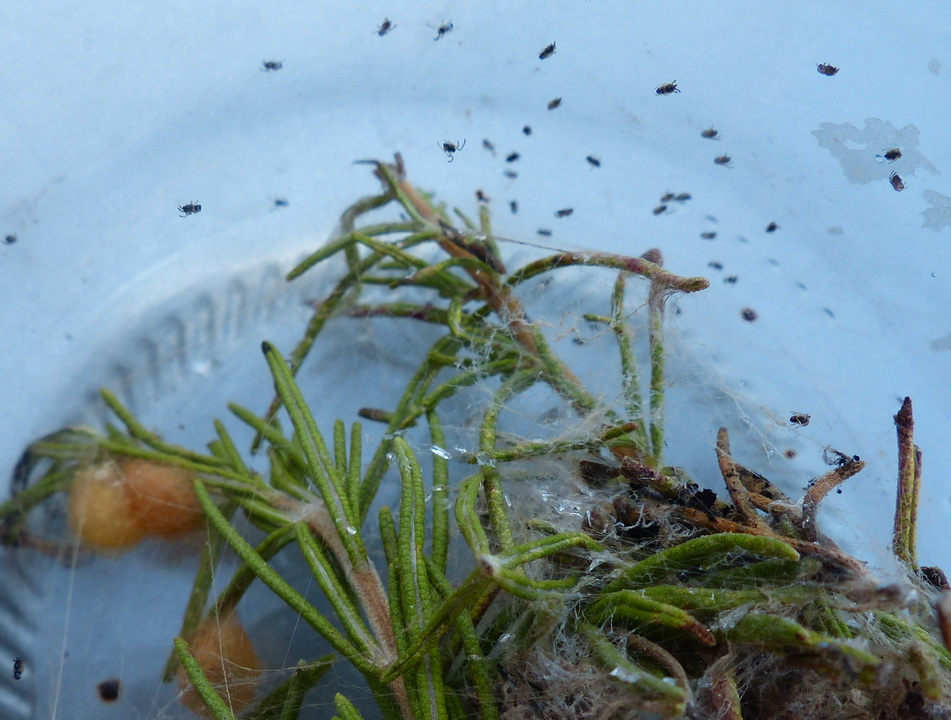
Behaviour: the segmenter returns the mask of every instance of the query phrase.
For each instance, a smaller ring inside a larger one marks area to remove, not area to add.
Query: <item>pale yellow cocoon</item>
[[[125,478],[116,463],[110,461],[85,468],[77,472],[69,490],[68,518],[71,529],[84,546],[95,550],[116,552],[129,549],[141,541],[146,533],[131,511]]]
[[[170,538],[200,527],[205,518],[193,486],[193,475],[190,471],[167,465],[163,465],[139,458],[121,458],[119,465],[125,478],[130,510],[134,518],[145,534]]]
[[[249,708],[254,700],[256,683],[261,671],[261,663],[248,636],[234,612],[226,616],[206,619],[199,627],[190,643],[191,651],[211,683],[236,715]],[[203,717],[212,717],[182,668],[179,668],[177,676],[178,684],[182,691],[181,703],[193,712]]]

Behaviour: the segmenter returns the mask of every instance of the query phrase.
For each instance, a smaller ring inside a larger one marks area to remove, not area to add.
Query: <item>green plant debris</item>
[[[864,467],[855,457],[813,481],[799,504],[733,458],[727,428],[720,429],[710,466],[719,469],[728,501],[697,485],[681,469],[664,466],[665,304],[672,294],[702,291],[709,283],[669,272],[656,249],[637,257],[561,251],[508,272],[486,208],[480,207],[478,227],[409,183],[400,156],[392,163],[369,161],[383,191],[344,210],[340,234],[289,271],[289,281],[339,256],[345,268],[287,356],[267,341],[261,346],[276,396],[263,416],[233,404],[229,410],[256,433],[253,450],[266,449],[269,472],[256,474],[219,421],[206,452],[172,445],[144,427],[108,390],[102,395],[119,424],[103,431],[72,427],[35,441],[18,467],[20,492],[0,506],[3,541],[24,551],[55,551],[55,544],[32,535],[29,513],[66,491],[72,514],[81,492],[102,491],[87,468],[103,473],[134,458],[185,482],[209,535],[164,679],[179,668],[211,718],[233,718],[225,639],[211,668],[196,640],[208,623],[240,611],[246,591],[258,580],[335,650],[333,657],[289,657],[279,683],[261,683],[248,718],[292,720],[312,712],[305,696],[331,665],[350,665],[365,678],[365,687],[336,694],[334,708],[340,720],[381,717],[391,720],[675,718],[866,718],[947,717],[951,709],[950,603],[936,586],[940,570],[917,567],[914,532],[922,468],[908,399],[896,418],[901,456],[893,551],[908,569],[907,587],[882,586],[861,563],[842,552],[816,528],[817,509],[828,492]],[[361,416],[386,425],[385,440],[365,459],[361,424],[320,423],[295,378],[328,322],[340,316],[426,323],[441,330],[393,407],[363,409]],[[602,311],[588,317],[614,334],[620,354],[616,406],[601,402],[555,352],[548,330],[530,320],[518,294],[529,280],[565,268],[616,275]],[[434,448],[444,447],[445,401],[476,383],[488,389],[467,478],[453,479],[447,459],[437,452],[427,477],[403,432],[426,424]],[[558,463],[589,498],[582,526],[520,515],[507,496],[516,483],[532,482],[532,462]],[[584,422],[572,437],[512,441],[499,427],[512,401],[536,387],[547,388]],[[109,502],[130,512],[102,514],[117,532],[97,541],[122,550],[156,529],[128,525],[138,515],[119,479],[109,486]],[[275,556],[296,551],[326,601],[320,610],[274,568]],[[639,359],[626,299],[639,278],[646,297],[647,358]],[[387,471],[399,476],[399,507],[381,509],[375,526],[366,518]],[[219,597],[210,599],[212,575],[226,546],[241,562]],[[451,554],[468,547],[468,574],[454,585],[447,577]],[[392,206],[403,219],[360,226],[364,216]],[[246,677],[257,677],[252,651],[243,662]],[[247,524],[265,534],[250,541]],[[73,523],[84,545],[83,524]]]

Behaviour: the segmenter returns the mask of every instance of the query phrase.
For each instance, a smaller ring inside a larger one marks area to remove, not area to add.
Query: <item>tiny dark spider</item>
[[[16,680],[20,680],[22,676],[23,668],[23,660],[19,657],[15,657],[13,664],[13,678]]]
[[[667,209],[667,205],[665,204],[661,204],[653,209],[653,211],[652,211],[655,216],[664,213]]]
[[[547,46],[543,49],[539,55],[539,59],[543,60],[548,58],[555,54],[556,48],[555,42],[553,42]]]
[[[390,22],[389,18],[385,18],[383,22],[376,31],[378,36],[382,37],[392,30],[395,29],[396,25]]]
[[[262,62],[262,71],[268,72],[272,71],[276,71],[282,69],[283,65],[282,61],[271,60],[267,60]]]
[[[549,111],[557,108],[561,105],[562,99],[559,97],[554,99],[549,102],[547,108]]]
[[[897,191],[901,191],[905,189],[905,185],[901,177],[897,173],[893,172],[889,177],[889,181],[893,188]]]
[[[524,135],[529,136],[532,134],[532,129],[529,125],[525,125],[524,127],[523,125],[522,131]]]
[[[829,77],[833,76],[839,72],[839,68],[827,63],[820,63],[816,66],[819,73]]]
[[[712,127],[705,129],[701,132],[701,136],[708,139],[719,139],[719,131]]]
[[[675,195],[670,192],[668,192],[661,196],[660,201],[662,203],[668,202],[674,199]]]
[[[751,308],[744,308],[741,312],[742,318],[748,322],[754,322],[758,317],[756,311]]]
[[[717,261],[712,261],[708,263],[708,267],[710,267],[717,270],[723,270],[723,264]]]
[[[446,154],[449,159],[448,161],[451,162],[454,160],[454,153],[461,150],[465,146],[466,140],[464,139],[461,143],[457,143],[449,141],[445,141],[437,144]]]
[[[700,237],[703,239],[707,240],[711,240],[716,239],[717,233],[712,231],[701,232]]]
[[[433,41],[437,41],[453,30],[454,26],[451,21],[447,23],[443,23],[436,28],[437,34]],[[432,27],[431,25],[428,27]]]
[[[693,197],[688,193],[678,193],[673,199],[677,201],[682,203],[688,201]]]
[[[657,95],[668,95],[681,92],[677,86],[677,80],[667,83],[657,87],[655,91]]]
[[[574,211],[573,208],[563,208],[555,212],[555,217],[560,218],[567,217],[573,214]]]
[[[549,229],[543,228],[539,228],[536,232],[539,236],[549,237],[553,234],[551,230]]]
[[[181,217],[183,217],[201,212],[203,206],[192,201],[185,205],[177,207],[181,214],[182,213]]]
[[[490,141],[488,139],[484,139],[482,143],[483,148],[495,155],[496,150],[494,144]]]
[[[480,189],[476,191],[476,197],[478,201],[482,203],[486,203],[490,202],[490,198],[485,194],[483,190]]]
[[[724,278],[724,282],[728,284],[736,284],[738,280],[738,276],[732,275],[734,276],[728,276]]]
[[[801,426],[806,426],[809,424],[811,416],[809,414],[801,413],[793,413],[788,421],[791,423],[797,424]]]
[[[16,235],[8,234],[10,235],[6,235],[4,240],[6,244],[12,244],[16,243],[17,239]]]
[[[730,166],[732,160],[730,156],[725,154],[717,156],[714,160],[715,163],[722,166]]]
[[[902,152],[898,148],[894,148],[886,151],[883,156],[885,159],[891,162],[896,160],[902,157]]]
[[[772,233],[776,231],[779,227],[777,223],[773,222],[770,222],[764,230],[768,233]]]
[[[520,156],[519,152],[513,152],[505,158],[505,162],[511,163],[519,160]]]
[[[511,200],[509,204],[512,214],[517,214],[518,210],[518,202],[515,200]]]
[[[594,168],[598,168],[602,165],[600,159],[594,156],[590,155],[586,157],[586,161]]]
[[[289,204],[289,200],[282,198],[275,198],[273,201],[275,207],[287,207]]]

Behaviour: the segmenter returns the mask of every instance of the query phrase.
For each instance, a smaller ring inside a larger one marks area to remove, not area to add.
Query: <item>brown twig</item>
[[[866,467],[864,461],[853,459],[848,460],[815,480],[809,485],[802,502],[802,516],[799,525],[806,539],[813,541],[818,539],[818,529],[816,518],[819,506],[828,493],[859,472]]]
[[[741,481],[740,477],[731,455],[728,431],[725,427],[720,427],[717,436],[716,448],[719,467],[729,494],[739,517],[745,525],[772,533],[765,521],[757,512],[749,497],[746,489]]]
[[[916,549],[916,531],[917,511],[921,470],[921,452],[914,444],[914,422],[911,398],[905,397],[901,407],[895,418],[898,441],[898,482],[892,546],[894,554],[907,565],[913,569],[917,566]]]

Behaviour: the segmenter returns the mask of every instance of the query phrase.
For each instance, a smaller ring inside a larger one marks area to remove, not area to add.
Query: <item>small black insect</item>
[[[906,186],[901,178],[898,174],[893,172],[889,177],[889,181],[892,186],[896,191],[900,191],[904,190]]]
[[[551,230],[543,228],[540,228],[536,231],[539,236],[549,237],[553,234]]]
[[[701,233],[700,236],[703,239],[708,240],[712,240],[716,238],[717,232],[707,231]]]
[[[586,161],[594,168],[598,168],[601,166],[601,162],[599,158],[590,155],[586,157]]]
[[[525,125],[522,129],[523,134],[529,137],[532,133],[532,129],[529,125]]]
[[[655,216],[664,213],[667,209],[667,205],[665,204],[661,204],[653,209],[653,211],[652,211]]]
[[[738,280],[738,276],[732,275],[734,276],[728,276],[724,278],[724,282],[728,284],[736,284]]]
[[[508,155],[505,159],[506,162],[511,163],[516,161],[520,159],[520,154],[516,152],[512,152],[512,153]]]
[[[268,72],[273,71],[277,71],[283,68],[283,64],[281,61],[267,60],[262,62],[262,71]]]
[[[723,264],[717,261],[712,261],[708,263],[708,267],[710,267],[716,270],[723,270]]]
[[[193,201],[183,206],[179,206],[178,209],[182,214],[181,217],[183,217],[201,212],[202,206]]]
[[[677,80],[667,83],[657,87],[655,91],[657,95],[667,95],[681,92],[677,86]]]
[[[5,240],[4,240],[6,244],[12,244],[16,243],[17,239],[17,235],[9,234],[5,236]]]
[[[559,97],[552,100],[548,103],[547,108],[549,111],[557,108],[561,105],[562,99]]]
[[[518,212],[518,202],[515,200],[511,200],[509,204],[512,214],[517,214]]]
[[[396,25],[390,22],[389,18],[385,18],[383,22],[376,31],[378,36],[382,37],[392,30],[395,29]]]
[[[902,157],[901,151],[897,148],[887,150],[884,154],[884,158],[891,162],[896,160]]]
[[[454,153],[461,150],[465,145],[466,141],[465,139],[460,143],[446,141],[437,144],[446,154],[449,159],[448,161],[451,162],[454,160]]]
[[[726,154],[717,156],[714,160],[715,163],[722,166],[729,166],[731,163],[731,157]]]
[[[507,170],[503,173],[507,178],[514,179],[518,177],[518,173],[514,171],[510,170]]]
[[[483,190],[480,189],[476,191],[476,197],[478,201],[482,203],[486,203],[490,202],[489,197],[485,194]]]
[[[109,679],[99,683],[98,690],[100,699],[105,702],[113,702],[118,699],[121,691],[121,681],[118,679]]]
[[[453,30],[454,26],[452,22],[450,22],[439,25],[438,28],[434,28],[437,30],[437,35],[434,39],[434,41],[437,41]]]
[[[688,193],[678,193],[673,199],[677,201],[682,203],[690,200],[692,196]]]
[[[273,202],[275,207],[287,207],[289,204],[288,200],[283,198],[275,198]]]
[[[672,192],[667,192],[660,198],[660,202],[664,203],[672,200],[676,197],[675,196]]]
[[[769,233],[775,232],[778,228],[778,224],[774,222],[770,222],[765,229],[766,232]]]
[[[708,139],[719,139],[719,132],[715,128],[712,127],[705,129],[701,132],[701,136]]]
[[[555,212],[555,217],[560,218],[567,217],[573,214],[574,211],[573,208],[563,208]]]
[[[23,666],[23,660],[19,657],[15,657],[13,664],[13,677],[15,680],[19,680],[22,678]]]
[[[809,414],[801,413],[793,413],[788,421],[791,423],[797,424],[801,426],[806,426],[809,424],[811,416]]]
[[[495,147],[493,143],[487,139],[483,139],[482,144],[483,148],[495,155],[496,151]]]
[[[816,66],[819,73],[830,77],[835,75],[839,72],[839,68],[827,63],[820,63]]]
[[[742,318],[748,322],[754,322],[758,317],[756,311],[751,308],[744,308],[741,312]]]
[[[556,48],[556,44],[554,41],[543,49],[539,55],[539,59],[543,60],[548,58],[555,54]]]

